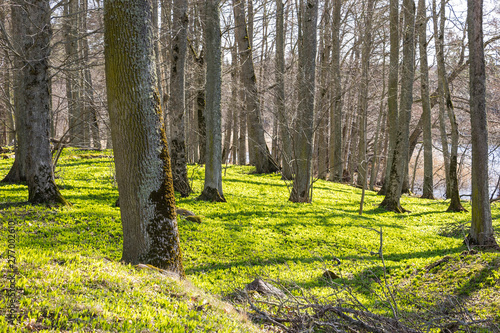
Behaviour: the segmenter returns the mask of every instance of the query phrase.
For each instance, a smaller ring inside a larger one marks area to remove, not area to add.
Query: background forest
[[[187,331],[333,331],[410,332],[499,331],[499,261],[495,236],[500,194],[499,72],[500,46],[500,6],[493,1],[469,1],[468,5],[452,1],[399,0],[170,1],[84,0],[54,1],[14,0],[0,2],[1,87],[0,130],[2,190],[0,209],[9,248],[1,257],[7,283],[1,302],[7,309],[2,325],[20,330]],[[220,294],[228,304],[196,288]]]

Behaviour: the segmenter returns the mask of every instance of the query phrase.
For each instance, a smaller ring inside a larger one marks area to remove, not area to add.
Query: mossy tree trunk
[[[170,132],[172,169],[174,189],[180,193],[182,197],[187,197],[192,192],[187,175],[187,156],[185,140],[185,127],[184,123],[185,113],[185,67],[187,47],[187,27],[188,23],[187,6],[188,8],[187,0],[173,0],[172,55],[170,85],[169,113],[170,117]]]
[[[311,191],[311,174],[312,148],[314,117],[316,53],[317,45],[317,30],[318,0],[304,0],[300,2],[299,14],[301,17],[301,21],[299,39],[299,50],[298,85],[299,89],[298,94],[299,99],[298,104],[298,111],[294,139],[294,155],[295,175],[292,189],[289,200],[293,202],[311,202],[310,189]]]
[[[21,53],[22,57],[21,61],[20,76],[24,82],[24,90],[20,98],[24,99],[23,105],[25,109],[24,114],[25,118],[26,152],[25,168],[29,195],[28,201],[35,204],[45,204],[52,205],[67,204],[66,200],[62,197],[55,183],[50,145],[50,120],[49,59],[51,48],[50,44],[52,35],[50,20],[51,11],[48,0],[44,1],[32,0],[28,1],[24,0],[14,4],[21,7],[26,19],[26,34],[23,38]]]
[[[403,61],[401,91],[400,104],[400,111],[398,119],[398,128],[389,178],[387,184],[385,197],[380,206],[388,210],[400,213],[406,211],[400,204],[400,200],[403,188],[403,183],[408,174],[409,129],[413,99],[414,63],[415,57],[414,53],[415,17],[415,4],[413,0],[404,0],[403,5],[404,20],[403,31],[404,35],[403,44]]]
[[[222,182],[221,121],[221,42],[219,10],[219,0],[206,0],[205,5],[204,16],[207,69],[205,89],[206,89],[206,110],[205,115],[207,139],[205,172],[204,189],[198,200],[219,201],[225,202],[222,187]]]
[[[426,5],[425,0],[419,0],[417,13],[418,19],[418,35],[420,62],[420,81],[422,101],[423,123],[424,166],[423,194],[421,198],[434,199],[433,190],[433,165],[431,119],[431,111],[429,85],[428,61],[427,56],[427,38],[426,36],[427,24]]]
[[[245,89],[246,108],[248,113],[248,119],[250,121],[248,125],[249,143],[253,148],[248,150],[254,158],[252,159],[255,163],[257,173],[272,173],[278,171],[278,167],[271,155],[267,146],[265,139],[258,94],[257,84],[252,55],[253,53],[249,39],[249,35],[246,28],[246,23],[244,5],[243,0],[233,0],[233,5],[235,20],[235,34],[238,45],[240,60],[242,64],[241,73]]]
[[[116,172],[120,198],[120,207],[124,237],[122,261],[133,264],[144,263],[172,271],[184,276],[178,228],[175,209],[175,200],[168,145],[163,124],[163,118],[157,84],[154,49],[154,37],[152,23],[152,0],[129,1],[125,0],[109,0],[104,3],[105,48],[105,61],[106,85],[114,148]]]
[[[486,247],[493,247],[498,248],[494,235],[489,198],[488,183],[488,138],[486,104],[486,80],[482,24],[483,18],[483,0],[468,0],[468,30],[470,67],[469,72],[470,108],[472,145],[472,220],[471,227],[468,239],[471,244],[475,244]]]

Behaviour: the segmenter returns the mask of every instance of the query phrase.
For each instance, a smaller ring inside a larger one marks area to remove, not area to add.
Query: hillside
[[[189,282],[180,282],[154,270],[142,270],[119,263],[121,252],[121,230],[119,208],[113,207],[118,195],[114,180],[111,153],[66,150],[57,168],[57,181],[63,195],[73,205],[68,208],[34,207],[26,204],[27,190],[25,185],[0,185],[0,213],[2,217],[2,247],[6,249],[7,221],[16,221],[18,239],[16,245],[18,267],[17,286],[23,290],[20,296],[20,317],[16,326],[17,330],[78,331],[204,331],[211,332],[256,331],[264,323],[251,324],[228,304],[220,301],[220,296],[244,310],[248,305],[237,293],[258,276],[275,281],[287,294],[320,303],[359,302],[372,313],[391,315],[396,304],[398,313],[408,325],[416,319],[466,308],[469,317],[468,323],[479,329],[486,319],[500,323],[500,257],[499,253],[470,251],[463,243],[462,225],[467,226],[471,213],[445,213],[447,202],[404,197],[401,204],[412,213],[398,215],[377,208],[382,198],[371,192],[367,192],[364,216],[357,215],[361,191],[350,186],[319,181],[314,184],[313,204],[295,204],[288,201],[289,187],[276,175],[255,175],[250,167],[230,166],[223,170],[224,194],[228,202],[215,204],[195,201],[202,188],[203,167],[190,165],[189,172],[196,193],[187,198],[177,198],[177,206],[193,211],[203,218],[201,223],[179,220],[184,263]],[[254,295],[253,302],[269,313],[274,312],[272,303],[265,304],[260,296]],[[7,173],[13,160],[0,159],[0,177]],[[500,205],[492,205],[495,229],[499,230]],[[383,234],[382,252],[384,263],[379,259],[380,229]],[[4,269],[8,261],[2,255],[1,265]],[[5,331],[6,323],[2,315],[0,325]],[[335,274],[325,278],[323,274],[328,270]],[[5,294],[0,311],[5,311]],[[2,280],[2,288],[6,288],[6,280]],[[412,326],[421,329],[421,322]]]

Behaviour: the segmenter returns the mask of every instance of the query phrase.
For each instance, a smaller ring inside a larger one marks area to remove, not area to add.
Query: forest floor
[[[204,167],[189,165],[189,174],[195,193],[187,198],[177,197],[177,206],[193,211],[202,218],[201,224],[178,218],[187,282],[180,282],[153,270],[144,270],[120,263],[122,240],[119,208],[114,206],[118,193],[114,177],[114,165],[110,151],[91,152],[66,149],[58,164],[56,181],[71,207],[53,208],[28,205],[26,185],[0,184],[1,252],[0,267],[5,274],[7,265],[8,222],[16,224],[17,286],[19,290],[19,315],[14,326],[5,323],[8,280],[1,278],[0,330],[39,331],[231,332],[269,329],[268,319],[280,318],[282,329],[298,326],[291,318],[312,316],[314,305],[340,305],[398,319],[416,331],[457,325],[464,331],[495,331],[500,323],[500,253],[470,249],[463,242],[470,220],[470,213],[445,213],[449,202],[402,197],[402,205],[412,213],[396,214],[377,207],[383,198],[368,190],[365,199],[365,212],[361,217],[358,213],[361,191],[355,187],[318,180],[314,185],[313,204],[296,204],[288,201],[290,185],[281,180],[279,175],[257,175],[247,166],[229,166],[223,169],[223,184],[226,203],[208,203],[195,200],[203,188]],[[257,277],[271,282],[285,292],[279,300],[271,301],[255,293],[243,293],[244,287]],[[13,162],[8,153],[0,161],[0,179],[7,173]],[[492,209],[495,231],[500,232],[500,203],[493,203]],[[319,331],[328,330],[323,318],[307,325]],[[463,205],[470,211],[470,204],[464,201]],[[251,323],[245,314],[255,320]]]

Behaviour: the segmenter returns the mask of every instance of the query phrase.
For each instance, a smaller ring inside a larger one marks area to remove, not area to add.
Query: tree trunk
[[[49,68],[50,44],[52,33],[50,21],[50,10],[49,1],[25,0],[13,4],[21,7],[22,15],[26,16],[26,34],[23,42],[21,76],[24,82],[24,90],[21,96],[24,100],[26,123],[27,127],[25,131],[27,145],[26,166],[26,177],[29,195],[28,201],[34,204],[63,205],[68,204],[59,192],[55,183],[52,162],[52,158],[50,146],[50,117]]]
[[[494,237],[488,189],[488,137],[486,103],[486,91],[485,66],[482,23],[483,19],[483,0],[468,0],[468,24],[469,54],[470,61],[469,76],[471,129],[472,143],[472,219],[470,232],[467,238],[470,244],[476,244],[485,247],[492,247],[499,248]]]
[[[175,208],[175,201],[170,161],[167,142],[163,124],[160,97],[158,93],[153,40],[151,0],[142,0],[133,2],[122,0],[108,0],[104,4],[106,83],[114,146],[116,173],[120,195],[120,206],[124,238],[122,260],[133,264],[144,263],[172,271],[183,277],[184,273]]]
[[[240,60],[242,64],[241,73],[245,89],[246,101],[246,107],[251,121],[248,127],[249,135],[249,143],[253,148],[253,153],[255,156],[256,173],[272,173],[278,171],[278,167],[276,163],[273,159],[270,153],[265,140],[257,89],[257,84],[253,62],[252,51],[248,37],[249,36],[246,30],[245,13],[242,0],[234,0],[233,5],[236,29],[235,30],[236,39],[238,42],[238,47],[240,54]]]
[[[82,147],[85,145],[84,131],[85,121],[83,112],[80,101],[80,88],[78,59],[79,55],[78,43],[79,39],[78,24],[80,15],[77,0],[70,0],[64,6],[65,21],[64,26],[66,42],[65,40],[66,64],[66,93],[69,121],[69,134],[71,146]]]
[[[366,9],[364,12],[364,21],[362,55],[361,64],[362,70],[360,84],[360,89],[358,109],[359,119],[359,150],[358,157],[359,161],[358,172],[357,185],[362,187],[363,189],[366,187],[367,179],[367,166],[368,164],[366,159],[367,121],[368,97],[369,73],[370,56],[372,47],[372,19],[374,8],[374,0],[367,0]]]
[[[88,0],[81,0],[81,23],[82,21],[81,30],[82,35],[81,38],[81,42],[83,70],[83,74],[84,80],[83,84],[84,102],[84,108],[83,112],[88,115],[90,130],[92,138],[93,147],[99,150],[101,149],[101,142],[99,128],[99,117],[97,108],[94,101],[94,90],[91,72],[90,70],[88,38],[87,33],[87,22]]]
[[[233,119],[232,123],[233,127],[232,136],[232,144],[231,148],[232,164],[236,165],[238,160],[237,159],[240,153],[238,149],[239,123],[239,111],[238,102],[239,104],[238,95],[239,88],[238,85],[238,59],[236,41],[231,50],[232,62],[231,60],[232,65],[231,78],[232,78],[231,97],[231,104]]]
[[[418,5],[417,22],[418,20],[418,35],[420,58],[420,67],[421,77],[420,77],[423,120],[423,129],[424,133],[423,137],[424,157],[424,170],[423,193],[422,198],[434,199],[433,190],[433,166],[432,145],[431,108],[430,103],[429,80],[427,50],[427,39],[426,35],[427,25],[426,7],[425,0],[419,0]]]
[[[293,155],[290,129],[285,104],[285,82],[284,78],[285,64],[285,46],[284,39],[285,35],[284,26],[284,8],[282,0],[277,0],[276,31],[276,91],[275,104],[276,116],[278,119],[278,124],[282,150],[281,154],[282,162],[282,170],[281,168],[282,179],[287,180],[293,179],[292,156]]]
[[[447,211],[456,212],[465,210],[461,204],[459,194],[457,170],[458,164],[458,147],[459,135],[450,91],[448,81],[447,81],[443,47],[444,43],[445,13],[445,8],[446,4],[443,0],[441,3],[440,31],[437,35],[437,43],[439,49],[436,53],[438,68],[438,72],[442,96],[441,98],[442,106],[440,103],[440,113],[445,111],[441,110],[446,107],[451,126],[451,150],[449,156],[449,161],[448,170],[449,174],[447,178],[447,197],[451,199],[450,205]],[[448,152],[448,146],[443,147],[443,151]],[[434,24],[435,30],[437,26],[437,21]],[[435,0],[433,3],[435,12]],[[433,18],[437,20],[435,13]]]
[[[404,178],[408,175],[409,130],[410,119],[413,100],[414,62],[414,56],[415,14],[415,5],[413,0],[404,0],[403,4],[404,20],[403,61],[400,108],[401,108],[398,120],[398,130],[396,139],[391,167],[390,177],[387,184],[385,197],[380,206],[388,210],[401,213],[405,211],[400,204]]]
[[[399,68],[399,45],[400,41],[399,34],[399,0],[390,0],[390,60],[389,67],[388,90],[388,112],[387,121],[389,136],[389,140],[388,155],[386,161],[386,165],[385,180],[381,189],[378,194],[382,195],[386,195],[387,193],[388,182],[390,178],[390,173],[392,168],[398,132],[398,118],[399,114],[398,109],[398,86],[399,76],[398,72]]]
[[[187,175],[187,159],[185,139],[185,127],[184,123],[185,109],[185,68],[187,45],[187,27],[188,23],[187,8],[187,0],[174,0],[173,5],[172,58],[170,83],[171,95],[169,101],[170,127],[171,155],[174,189],[180,193],[182,197],[187,197],[192,192]]]
[[[340,37],[341,15],[341,10],[342,0],[334,0],[332,24],[332,64],[333,86],[333,104],[330,109],[330,132],[329,165],[330,167],[329,180],[337,182],[341,182],[343,173],[342,152],[342,94],[341,83],[340,60]]]
[[[204,14],[205,22],[205,34],[207,69],[206,80],[206,110],[205,114],[207,139],[204,190],[198,198],[199,200],[225,202],[222,189],[222,180],[221,123],[221,40],[219,14],[219,0],[207,0],[205,3],[205,10]]]
[[[290,201],[295,202],[311,202],[310,190],[311,184],[311,168],[314,115],[316,51],[317,41],[317,32],[318,0],[304,0],[300,2],[302,7],[299,15],[302,15],[301,33],[299,36],[299,75],[298,110],[294,143],[294,158],[295,174],[292,191],[291,190]]]

